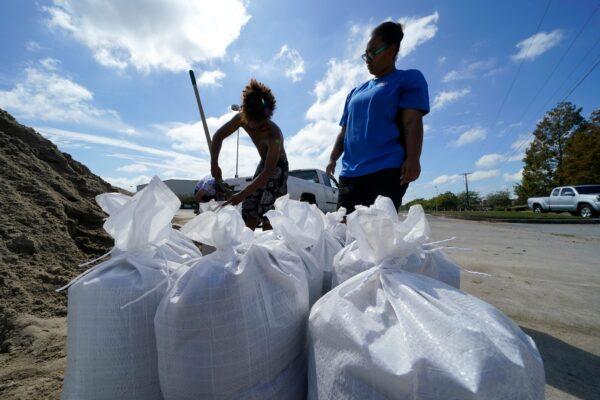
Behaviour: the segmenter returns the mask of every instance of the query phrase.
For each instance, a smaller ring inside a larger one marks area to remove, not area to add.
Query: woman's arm
[[[342,126],[340,131],[336,138],[330,157],[329,162],[326,168],[326,174],[333,176],[335,172],[335,167],[337,161],[343,153],[345,133],[346,127]]]
[[[420,175],[421,170],[420,159],[422,149],[423,135],[423,124],[422,120],[423,112],[419,110],[411,109],[405,109],[400,112],[401,123],[404,129],[406,145],[406,158],[401,168],[401,184],[409,183],[416,180]]]
[[[211,173],[216,181],[222,181],[222,173],[218,161],[219,156],[223,140],[229,136],[241,127],[241,115],[238,113],[229,121],[216,131],[212,139],[212,145],[210,150],[211,160]]]

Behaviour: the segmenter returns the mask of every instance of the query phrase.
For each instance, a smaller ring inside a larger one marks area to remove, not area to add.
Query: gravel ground
[[[461,289],[483,299],[499,308],[517,322],[536,342],[544,360],[547,380],[546,399],[600,399],[600,393],[600,305],[600,225],[540,225],[478,222],[436,217],[429,217],[434,241],[456,236],[451,246],[468,247],[470,251],[448,251],[449,256],[466,269],[488,273],[490,277],[462,273]]]

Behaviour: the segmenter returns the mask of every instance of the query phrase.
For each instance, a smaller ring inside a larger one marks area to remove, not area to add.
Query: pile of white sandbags
[[[158,178],[154,178],[145,189],[129,199],[119,198],[104,225],[105,230],[115,239],[115,248],[111,258],[90,269],[68,285],[68,309],[67,366],[62,395],[63,400],[105,399],[162,400],[159,384],[153,319],[158,305],[167,287],[168,278],[176,273],[182,265],[165,258],[160,249],[172,238],[171,221],[181,202]]]
[[[175,282],[161,302],[155,318],[160,384],[165,400],[212,399],[304,399],[306,386],[306,366],[305,357],[306,323],[309,310],[308,289],[306,271],[300,258],[280,241],[274,239],[254,242],[254,234],[245,227],[239,211],[228,205],[217,212],[204,211],[181,229],[190,238],[215,247],[216,251],[192,264]]]
[[[338,285],[355,275],[368,269],[380,263],[384,260],[389,264],[406,271],[422,274],[441,281],[456,288],[460,288],[460,267],[443,254],[442,249],[434,249],[427,243],[430,239],[431,232],[423,208],[419,205],[412,206],[406,218],[401,221],[390,198],[379,196],[371,207],[360,207],[347,217],[348,236],[354,240],[336,255],[333,264],[333,286]]]
[[[290,199],[288,195],[280,197],[276,201],[274,210],[268,211],[266,215],[273,228],[274,234],[285,242],[290,249],[300,256],[306,266],[309,280],[310,300],[311,305],[320,297],[324,291],[328,291],[331,286],[331,276],[334,256],[342,249],[342,245],[332,232],[339,231],[339,219],[344,217],[342,213],[326,217],[315,205]]]
[[[463,399],[491,400],[510,399],[540,400],[544,398],[545,379],[542,360],[533,340],[498,309],[458,289],[458,267],[428,244],[429,229],[421,207],[411,208],[408,217],[401,223],[389,199],[379,198],[373,206],[359,208],[348,217],[348,238],[355,240],[337,255],[334,264],[334,277],[340,284],[312,306],[309,322],[309,399],[426,399],[430,400]]]

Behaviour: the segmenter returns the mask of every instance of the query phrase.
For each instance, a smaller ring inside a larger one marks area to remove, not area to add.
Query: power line
[[[560,102],[563,102],[568,99],[568,98],[581,84],[596,68],[600,63],[600,56],[588,71],[571,89],[566,96],[564,96]],[[518,150],[520,150],[527,142],[526,138],[530,138],[528,137],[534,133],[530,133],[523,141],[510,155],[510,156],[506,158],[508,159],[516,154]]]
[[[600,42],[600,35],[595,42],[577,64],[570,72],[566,78],[562,82],[560,86],[555,90],[542,107],[538,112],[543,112],[551,101],[555,96],[564,86],[570,79],[571,77],[579,68]]]
[[[558,61],[555,65],[551,72],[547,77],[542,85],[538,90],[531,101],[527,105],[526,109],[518,120],[518,121],[522,121],[527,114],[530,109],[532,105],[546,86],[570,50],[592,19],[600,7],[600,3],[590,15],[577,34],[573,39]]]
[[[512,90],[517,79],[531,47],[533,45],[533,41],[531,41],[519,65],[514,77],[504,98],[496,114],[493,125],[496,123]],[[541,26],[549,9],[552,0],[548,0],[545,10],[538,24],[535,33],[532,35],[534,36],[538,33]]]

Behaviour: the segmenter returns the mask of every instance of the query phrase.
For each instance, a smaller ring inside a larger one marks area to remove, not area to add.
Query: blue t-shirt
[[[398,140],[399,134],[395,119],[399,109],[415,109],[420,110],[426,115],[429,111],[429,100],[427,83],[422,73],[417,70],[396,70],[380,78],[373,79],[352,90],[347,97],[340,126],[346,126],[341,176],[348,177],[363,176],[386,168],[400,168],[404,161],[405,151]]]

